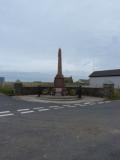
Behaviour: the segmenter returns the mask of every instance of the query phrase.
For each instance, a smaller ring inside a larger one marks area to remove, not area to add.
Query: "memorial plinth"
[[[55,96],[56,95],[61,95],[59,96],[63,95],[64,87],[64,77],[62,73],[62,54],[61,49],[59,49],[58,54],[58,71],[56,76],[54,80]]]

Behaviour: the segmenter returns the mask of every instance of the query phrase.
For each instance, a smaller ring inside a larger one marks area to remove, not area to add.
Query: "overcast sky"
[[[82,78],[87,78],[90,73],[95,70],[109,69],[113,69],[120,68],[120,4],[120,0],[0,0],[0,75],[5,75],[9,79],[14,79],[21,78],[29,80],[44,80],[46,81],[51,80],[56,73],[57,61],[57,56],[58,48],[62,48],[63,56],[63,71],[65,76],[73,75],[73,79]],[[21,72],[25,75],[21,77],[16,75]],[[32,72],[26,74],[22,72]]]

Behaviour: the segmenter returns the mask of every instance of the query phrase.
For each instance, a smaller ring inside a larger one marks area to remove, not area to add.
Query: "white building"
[[[114,84],[114,88],[120,88],[120,69],[115,69],[117,70],[111,70],[97,71],[93,72],[89,77],[90,77],[89,82],[90,86],[94,88],[102,88],[104,84]]]

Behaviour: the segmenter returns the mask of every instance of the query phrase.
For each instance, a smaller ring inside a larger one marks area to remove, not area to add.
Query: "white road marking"
[[[31,109],[20,109],[16,111],[20,112],[25,111],[29,111]]]
[[[84,104],[80,104],[81,107],[88,106]]]
[[[71,105],[62,105],[65,107],[69,107]]]
[[[39,110],[40,109],[44,109],[44,107],[37,107],[32,109]]]
[[[81,104],[75,104],[73,105],[79,106]]]
[[[0,117],[12,116],[15,114],[11,113],[10,114],[6,114],[0,115]]]
[[[98,102],[98,104],[104,104],[106,102]]]
[[[58,108],[60,106],[49,106],[49,108]]]
[[[86,102],[83,104],[88,105],[90,104],[90,102]]]
[[[4,111],[0,112],[0,114],[9,113],[11,112],[9,111]]]
[[[47,111],[51,109],[39,109],[41,110],[37,110],[40,112]]]
[[[74,108],[78,106],[74,106],[70,105],[66,107],[70,108]]]
[[[59,109],[63,109],[65,107],[58,107],[56,108],[52,108],[56,110]]]
[[[93,106],[91,105],[96,105],[96,103],[91,103],[88,105]]]
[[[105,101],[105,103],[111,103],[111,101]]]
[[[73,104],[76,106],[86,106],[90,105],[91,106],[97,104],[95,103],[94,103],[90,102],[92,103],[87,104],[89,103],[77,104]]]
[[[35,112],[33,111],[24,111],[26,112],[21,112],[21,114],[27,114]]]

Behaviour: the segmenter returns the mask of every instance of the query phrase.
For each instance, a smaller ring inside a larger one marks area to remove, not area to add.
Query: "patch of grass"
[[[14,95],[14,91],[13,88],[7,86],[3,86],[3,88],[1,85],[0,89],[0,93],[10,96]]]
[[[112,95],[112,100],[120,100],[120,91],[115,91],[113,97]]]

